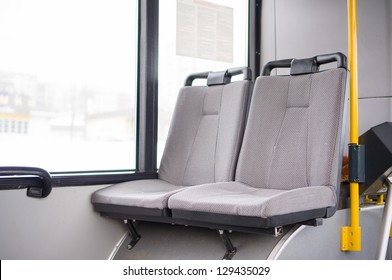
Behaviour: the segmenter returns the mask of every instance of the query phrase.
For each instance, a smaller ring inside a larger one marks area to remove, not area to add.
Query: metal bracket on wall
[[[365,146],[363,145],[353,144],[349,144],[349,182],[362,183],[366,182],[365,181]]]
[[[141,237],[138,233],[133,223],[133,221],[129,220],[124,220],[124,222],[127,226],[130,236],[131,240],[129,244],[127,245],[127,249],[130,250],[137,244]]]
[[[223,241],[227,251],[226,252],[223,258],[223,260],[230,260],[233,258],[237,251],[236,247],[234,247],[230,239],[226,230],[218,230],[220,236],[222,240]]]

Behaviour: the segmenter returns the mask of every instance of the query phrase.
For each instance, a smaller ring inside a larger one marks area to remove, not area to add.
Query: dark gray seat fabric
[[[248,121],[236,171],[235,182],[215,183],[192,187],[170,196],[168,205],[174,219],[205,222],[216,224],[230,224],[240,226],[249,226],[244,221],[255,221],[254,227],[267,227],[299,222],[310,219],[328,216],[328,210],[333,209],[337,203],[337,190],[339,182],[339,171],[345,103],[347,71],[343,67],[310,74],[287,76],[270,76],[257,78],[253,93]]]
[[[128,215],[137,214],[158,216],[167,215],[168,197],[188,186],[207,183],[231,181],[234,179],[234,173],[242,140],[249,97],[252,85],[252,81],[246,80],[238,81],[230,83],[230,68],[227,72],[209,73],[207,82],[210,86],[185,86],[180,90],[172,120],[157,179],[132,181],[113,185],[95,192],[91,199],[95,209],[104,214],[124,217],[124,210]],[[216,82],[218,76],[222,78]]]

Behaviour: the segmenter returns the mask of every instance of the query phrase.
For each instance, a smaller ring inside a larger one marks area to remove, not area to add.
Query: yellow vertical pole
[[[357,59],[357,33],[356,0],[348,0],[348,49],[349,55],[350,81],[350,144],[358,144],[358,82]],[[359,227],[359,184],[351,181],[350,186],[350,193],[351,209],[350,222],[352,227]]]
[[[349,66],[351,74],[350,77],[350,144],[358,144],[358,85],[357,62],[357,27],[356,0],[348,0],[348,46]],[[350,226],[342,227],[341,232],[341,250],[346,251],[361,251],[361,230],[359,220],[359,183],[354,182],[350,182]]]

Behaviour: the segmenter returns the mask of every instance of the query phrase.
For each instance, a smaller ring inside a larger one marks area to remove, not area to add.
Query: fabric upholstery
[[[335,206],[337,201],[336,194],[338,179],[338,159],[342,127],[346,84],[346,69],[333,69],[313,74],[294,76],[270,76],[257,78],[254,89],[246,129],[237,167],[235,182],[207,184],[186,189],[171,196],[168,204],[170,209],[249,216],[264,218],[280,215]]]
[[[159,171],[159,178],[175,185],[182,185],[187,186],[199,184],[234,180],[234,174],[244,128],[249,89],[252,83],[248,81],[239,81],[225,85],[208,87],[185,87],[180,91],[168,136]]]
[[[336,200],[336,195],[332,188],[325,186],[318,186],[306,187],[289,190],[255,188],[245,184],[237,182],[226,182],[220,183],[208,184],[186,188],[186,189],[171,196],[168,203],[169,209],[205,212],[220,214],[247,216],[264,218],[291,213],[315,209],[315,205],[314,201],[317,201],[317,208],[333,206]]]
[[[92,203],[162,209],[167,208],[168,198],[173,194],[181,190],[186,186],[205,183],[209,183],[234,180],[234,174],[242,139],[248,102],[248,97],[251,85],[251,81],[238,81],[226,85],[197,87],[195,86],[182,88],[179,94],[159,172],[159,179],[151,180],[140,180],[117,184],[95,192],[92,197]]]
[[[239,159],[236,176],[236,180],[257,188],[292,189],[307,186],[331,186],[336,188],[338,166],[336,160],[338,156],[342,123],[346,73],[345,69],[334,69],[310,75],[292,76],[259,77],[255,84],[248,122]]]

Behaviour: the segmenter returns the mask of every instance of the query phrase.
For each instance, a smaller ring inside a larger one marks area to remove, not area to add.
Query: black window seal
[[[125,171],[115,171],[111,170],[109,171],[98,171],[90,172],[74,173],[70,176],[65,174],[52,174],[52,179],[53,187],[76,186],[101,185],[114,184],[129,181],[147,179],[156,179],[158,176],[156,172],[147,172]]]
[[[157,149],[158,115],[158,44],[159,22],[159,0],[139,0],[139,28],[138,43],[139,41],[137,100],[137,136],[136,147],[137,151],[136,155],[136,169],[140,172],[145,172],[149,173],[157,171]]]
[[[60,187],[83,186],[96,185],[107,185],[129,181],[147,179],[156,179],[158,176],[156,172],[137,172],[129,170],[112,170],[108,171],[95,171],[77,172],[73,173],[69,172],[63,173],[51,173],[52,185],[53,188]],[[0,177],[0,190],[10,190],[25,189],[29,187],[39,187],[43,182],[35,176],[23,175],[25,176],[14,176]]]
[[[252,81],[255,81],[260,74],[261,54],[261,26],[262,4],[262,0],[249,0],[248,13],[248,24],[249,22],[248,31],[248,65],[252,72]]]

